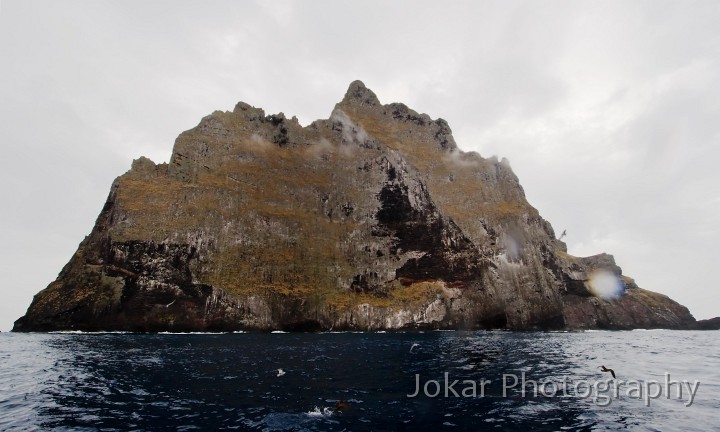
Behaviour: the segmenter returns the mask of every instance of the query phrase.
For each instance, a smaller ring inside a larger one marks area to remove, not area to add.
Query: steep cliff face
[[[374,93],[357,80],[329,117],[302,128],[297,120],[239,103],[232,112],[215,112],[178,137],[170,163],[157,165],[142,156],[114,184],[95,226],[58,277],[34,299],[26,315],[16,322],[15,331],[54,330],[90,330],[175,331],[261,329],[311,330],[326,329],[479,328],[540,329],[581,328],[689,327],[695,321],[685,308],[664,296],[640,289],[623,274],[610,255],[582,258],[567,255],[564,243],[556,239],[552,228],[526,200],[522,188],[507,162],[458,150],[446,121],[415,112],[401,104],[381,105]],[[592,275],[602,271],[618,289],[610,295],[597,294]]]

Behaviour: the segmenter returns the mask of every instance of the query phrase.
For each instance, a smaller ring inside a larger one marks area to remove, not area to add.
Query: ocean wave
[[[322,407],[322,408],[315,406],[313,409],[305,413],[307,416],[312,417],[322,417],[324,418],[331,417],[335,414],[334,410],[328,407]]]

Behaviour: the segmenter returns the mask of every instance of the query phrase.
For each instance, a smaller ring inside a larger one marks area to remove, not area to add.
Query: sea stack
[[[84,330],[171,331],[288,330],[475,329],[572,329],[689,328],[696,322],[687,309],[665,296],[639,288],[606,253],[586,258],[571,256],[548,222],[530,205],[508,161],[459,150],[446,121],[418,113],[400,103],[383,104],[361,81],[355,81],[328,117],[304,127],[282,113],[267,115],[263,110],[241,102],[230,112],[216,111],[176,139],[170,163],[157,164],[143,156],[134,161],[130,170],[115,180],[94,227],[56,279],[36,295],[25,316],[16,321],[14,331]],[[598,270],[615,277],[620,290],[611,298],[595,295],[590,276]]]

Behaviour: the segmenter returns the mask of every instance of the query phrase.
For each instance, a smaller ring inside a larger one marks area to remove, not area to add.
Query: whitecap
[[[330,408],[326,407],[320,408],[316,406],[312,410],[305,413],[307,416],[312,417],[331,417],[334,413],[334,411]]]

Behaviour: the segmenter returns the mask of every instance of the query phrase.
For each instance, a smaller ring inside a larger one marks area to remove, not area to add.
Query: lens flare
[[[613,272],[606,270],[595,270],[589,275],[588,285],[590,292],[597,297],[607,300],[617,299],[623,295],[625,290],[624,283]]]

